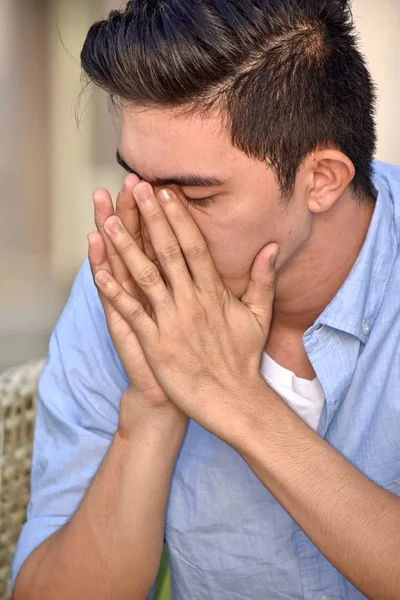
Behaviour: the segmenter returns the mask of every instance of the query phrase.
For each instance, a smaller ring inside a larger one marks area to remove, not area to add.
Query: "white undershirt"
[[[312,429],[317,430],[325,401],[325,395],[322,387],[318,379],[309,380],[297,377],[293,372],[283,367],[277,363],[264,352],[261,365],[261,374],[267,382],[287,403]]]

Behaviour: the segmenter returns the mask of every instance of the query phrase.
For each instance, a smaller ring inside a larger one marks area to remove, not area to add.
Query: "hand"
[[[167,287],[159,272],[117,217],[107,219],[105,229],[132,276],[151,304],[154,314],[153,318],[146,313],[142,304],[120,285],[108,270],[99,270],[94,278],[100,290],[134,332],[158,381],[168,397],[187,415],[218,435],[219,425],[226,415],[239,408],[231,406],[242,396],[246,401],[246,394],[240,393],[254,388],[255,382],[260,380],[260,360],[269,333],[275,287],[275,261],[278,251],[278,244],[271,244],[262,249],[254,261],[249,286],[241,300],[236,299],[224,284],[216,270],[204,238],[190,214],[174,192],[162,190],[157,197],[149,184],[140,182],[134,189],[137,204],[146,225],[152,245],[169,283]]]
[[[121,400],[121,415],[120,422],[124,422],[124,427],[129,429],[129,422],[133,417],[132,404],[140,404],[145,408],[155,408],[169,415],[183,417],[177,408],[168,398],[154,376],[135,334],[129,324],[121,316],[101,292],[100,297],[104,309],[109,331],[119,356],[131,383],[131,387]],[[136,284],[125,264],[104,230],[104,223],[111,216],[115,214],[111,197],[107,190],[97,190],[93,197],[95,209],[95,221],[98,233],[89,234],[89,259],[93,276],[101,270],[105,270],[114,276],[119,285],[135,300],[142,303],[149,315],[153,315],[151,306]],[[150,247],[145,245],[141,232],[141,221],[140,214],[133,196],[133,189],[140,180],[134,175],[129,175],[125,180],[123,188],[118,196],[116,204],[116,213],[123,223],[128,233],[142,251],[149,252],[151,257],[155,256]]]

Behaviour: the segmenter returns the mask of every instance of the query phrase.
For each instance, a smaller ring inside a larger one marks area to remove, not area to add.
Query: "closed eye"
[[[211,202],[215,202],[214,201],[211,197],[201,198],[190,198],[184,194],[184,198],[187,203],[195,206],[204,207],[208,206]]]

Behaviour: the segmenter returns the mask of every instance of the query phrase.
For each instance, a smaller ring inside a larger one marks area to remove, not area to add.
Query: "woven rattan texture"
[[[30,489],[30,473],[33,432],[35,416],[38,378],[44,365],[44,360],[37,360],[9,370],[0,375],[0,600],[7,600],[11,598],[10,578],[12,560],[21,528],[26,519],[26,510],[29,499]]]

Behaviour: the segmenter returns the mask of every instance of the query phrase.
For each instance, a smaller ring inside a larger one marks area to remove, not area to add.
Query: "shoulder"
[[[76,346],[78,342],[82,350],[89,348],[93,351],[117,354],[108,331],[105,315],[91,272],[89,261],[85,260],[75,279],[67,302],[53,331],[53,337],[61,337],[66,348],[71,345]]]
[[[87,258],[82,265],[73,283],[68,300],[61,314],[57,327],[61,327],[64,322],[76,317],[80,313],[88,311],[97,315],[98,320],[98,324],[105,323],[104,313],[96,287],[94,283],[89,262]]]
[[[82,407],[95,402],[97,409],[106,415],[115,417],[115,411],[123,391],[128,387],[129,382],[108,331],[105,315],[91,272],[89,262],[85,261],[75,280],[67,303],[52,333],[49,346],[48,360],[42,374],[39,386],[40,395],[42,402],[51,402],[55,394],[59,395],[59,406],[71,403],[71,398]]]
[[[373,166],[373,177],[375,185],[378,189],[384,189],[388,198],[390,198],[393,209],[394,221],[397,234],[397,239],[400,245],[400,166],[396,166],[378,161],[374,161]]]

